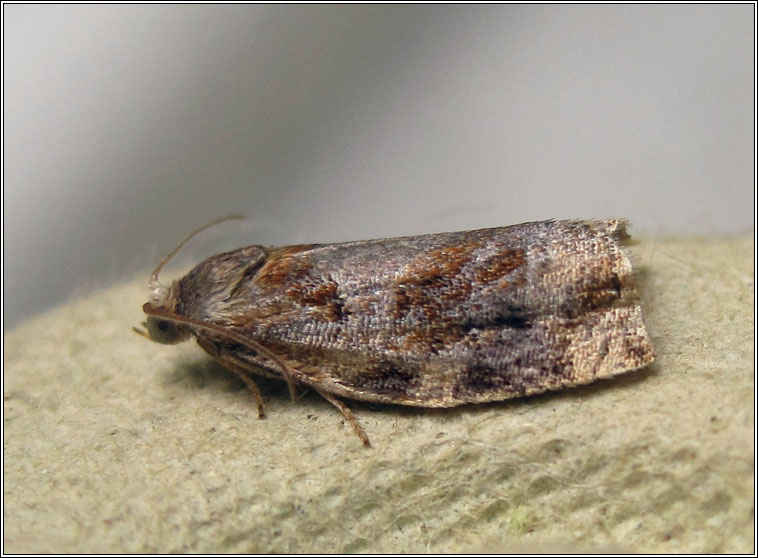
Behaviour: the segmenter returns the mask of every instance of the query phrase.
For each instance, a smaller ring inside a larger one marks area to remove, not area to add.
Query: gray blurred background
[[[340,241],[486,227],[550,218],[628,217],[634,234],[719,234],[752,231],[754,216],[754,5],[351,5],[4,5],[4,329],[59,302],[149,269],[189,231],[220,216],[239,211],[251,218],[247,228],[228,224],[207,236],[222,239],[226,249],[241,245]],[[212,247],[202,239],[187,256],[207,256]]]

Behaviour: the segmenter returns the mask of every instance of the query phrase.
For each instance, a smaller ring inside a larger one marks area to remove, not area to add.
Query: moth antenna
[[[163,266],[192,238],[199,233],[211,227],[226,221],[245,219],[245,215],[233,214],[213,221],[195,230],[191,233],[174,248],[158,265],[152,273],[149,285],[154,292],[159,286],[158,276]]]

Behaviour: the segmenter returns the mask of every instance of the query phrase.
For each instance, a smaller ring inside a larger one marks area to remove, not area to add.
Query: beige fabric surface
[[[141,321],[147,276],[93,294],[31,319],[4,336],[4,549],[6,553],[213,552],[524,552],[577,551],[754,553],[754,314],[753,236],[718,240],[655,240],[634,244],[646,320],[657,350],[657,363],[646,369],[584,387],[507,402],[436,411],[380,405],[350,404],[375,446],[365,450],[341,415],[327,402],[310,392],[293,405],[283,383],[258,381],[266,396],[268,419],[258,420],[252,394],[192,343],[172,347],[150,343],[129,330]]]

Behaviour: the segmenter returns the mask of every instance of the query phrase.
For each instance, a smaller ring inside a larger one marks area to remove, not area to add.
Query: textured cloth
[[[309,391],[294,405],[284,384],[273,380],[256,380],[266,396],[268,419],[258,420],[254,399],[244,386],[192,343],[168,347],[148,342],[129,330],[144,319],[139,307],[147,298],[144,278],[103,290],[27,321],[4,336],[4,552],[9,553],[144,553],[521,552],[586,551],[710,553],[752,553],[754,516],[754,305],[753,236],[718,240],[658,240],[633,244],[647,325],[656,347],[657,361],[648,368],[578,388],[498,403],[437,410],[348,402],[375,445],[365,450],[341,415],[326,401]]]

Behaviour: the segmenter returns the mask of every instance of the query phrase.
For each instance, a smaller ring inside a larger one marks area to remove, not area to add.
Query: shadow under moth
[[[259,416],[264,417],[263,397],[250,376],[258,374],[286,380],[293,399],[300,384],[312,388],[340,410],[366,446],[371,445],[365,432],[342,399],[427,407],[445,407],[502,400],[583,384],[646,366],[654,360],[654,350],[642,319],[631,262],[623,243],[627,238],[625,220],[585,221],[547,221],[486,229],[344,243],[268,247],[253,245],[210,257],[168,287],[158,283],[160,268],[182,247],[189,237],[162,261],[150,277],[151,300],[144,305],[146,331],[134,330],[158,343],[173,344],[194,336],[201,347],[248,386],[257,400]]]

